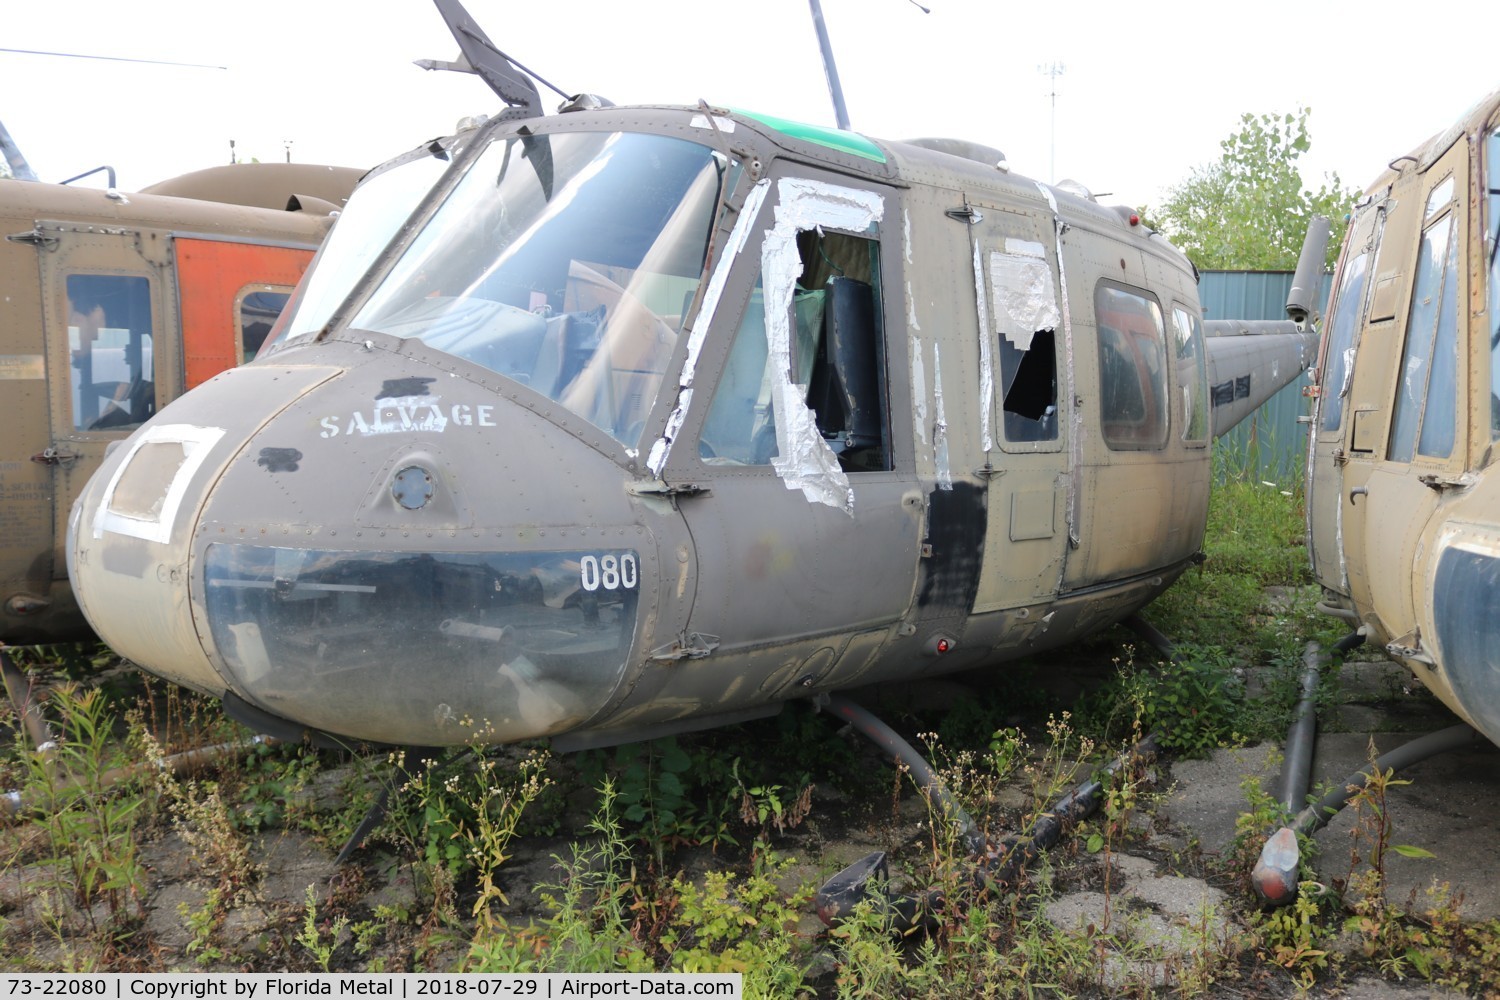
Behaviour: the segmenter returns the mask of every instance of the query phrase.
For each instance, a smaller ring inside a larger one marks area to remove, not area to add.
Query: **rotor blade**
[[[459,0],[433,0],[436,6],[458,43],[463,57],[473,69],[507,105],[540,113],[540,98],[535,83],[520,71],[488,38],[472,19]]]
[[[0,121],[0,153],[9,167],[11,175],[14,179],[35,181],[39,179],[4,126]]]

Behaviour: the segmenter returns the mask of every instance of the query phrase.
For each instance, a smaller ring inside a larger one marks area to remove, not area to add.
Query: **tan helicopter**
[[[1350,622],[1380,643],[1459,716],[1491,740],[1500,744],[1500,481],[1493,469],[1500,426],[1500,92],[1495,92],[1421,147],[1392,161],[1355,208],[1338,270],[1316,382],[1308,467],[1308,532],[1314,570],[1325,594],[1323,609]]]
[[[468,61],[511,107],[492,121],[398,156],[363,179],[260,356],[175,400],[107,457],[71,514],[68,563],[87,618],[115,650],[161,676],[223,698],[230,713],[269,734],[426,747],[547,737],[560,749],[635,740],[775,713],[784,704],[871,682],[995,665],[1069,642],[1132,615],[1202,556],[1213,439],[1310,363],[1316,336],[1290,321],[1256,335],[1205,337],[1192,265],[1128,210],[1102,206],[1077,185],[1049,186],[1008,172],[998,151],[960,140],[891,141],[710,106],[617,108],[583,95],[545,116],[534,84],[498,52],[454,0],[436,0]]]
[[[127,194],[116,189],[111,170],[108,189],[39,182],[0,126],[12,177],[0,181],[0,377],[9,426],[0,445],[0,643],[25,644],[87,639],[91,633],[73,598],[65,570],[63,532],[69,509],[107,450],[181,393],[255,354],[362,170],[295,164],[240,164],[210,168]]]

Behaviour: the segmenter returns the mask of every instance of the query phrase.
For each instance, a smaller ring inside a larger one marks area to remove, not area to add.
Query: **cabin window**
[[[1324,370],[1321,380],[1322,430],[1335,431],[1339,429],[1352,375],[1355,348],[1354,341],[1363,309],[1370,253],[1364,250],[1347,263],[1328,323],[1328,343]]]
[[[1425,457],[1445,458],[1451,455],[1455,437],[1457,349],[1457,227],[1454,213],[1448,213],[1424,229],[1417,263],[1412,301],[1408,316],[1406,339],[1398,380],[1388,458],[1398,462],[1411,462],[1414,450]]]
[[[1160,304],[1146,293],[1103,282],[1096,289],[1095,304],[1097,322],[1102,436],[1107,446],[1114,450],[1150,450],[1165,447],[1168,427],[1165,331]]]
[[[247,291],[239,299],[237,314],[239,331],[240,363],[249,362],[257,356],[273,326],[290,297],[290,290],[262,290]]]
[[[1055,333],[1060,317],[1052,270],[1041,243],[1007,238],[1005,252],[990,252],[988,260],[991,305],[1001,376],[1000,388],[1005,439],[1009,442],[1031,442],[1054,441],[1058,439],[1057,376]]]
[[[1207,380],[1205,355],[1201,322],[1197,315],[1177,305],[1173,310],[1176,353],[1176,376],[1181,398],[1181,438],[1190,444],[1205,444],[1208,438]]]
[[[1500,253],[1496,253],[1500,245],[1500,130],[1491,133],[1486,144],[1486,172],[1488,180],[1487,218],[1485,249],[1489,262],[1488,310],[1491,348],[1491,430],[1493,439],[1500,440]]]
[[[152,322],[149,279],[140,276],[75,274],[66,278],[73,427],[79,431],[114,430],[136,427],[155,412]]]
[[[792,295],[789,320],[791,370],[784,375],[801,401],[814,414],[817,430],[846,472],[890,469],[880,298],[879,243],[873,239],[830,231],[810,230],[797,234],[800,269]],[[782,382],[772,368],[768,342],[764,291],[769,279],[764,273],[752,292],[700,434],[699,455],[709,465],[768,465],[783,455],[777,432],[775,393]]]

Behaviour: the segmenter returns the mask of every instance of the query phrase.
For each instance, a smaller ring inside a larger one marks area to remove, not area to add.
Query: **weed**
[[[158,793],[169,805],[179,834],[188,847],[200,873],[212,881],[224,906],[231,907],[243,898],[260,880],[262,872],[251,860],[249,844],[236,828],[232,815],[221,797],[216,783],[177,779],[153,735],[136,729],[131,738],[140,749],[147,763],[152,782]]]
[[[620,819],[635,839],[648,846],[655,871],[665,871],[667,855],[679,847],[737,842],[730,829],[730,820],[738,814],[741,784],[724,755],[707,752],[690,753],[676,738],[668,738],[619,746],[607,759],[601,753],[585,759],[580,769],[586,781],[596,788],[607,776],[615,790]]]
[[[213,965],[226,957],[221,935],[226,912],[219,888],[215,887],[208,890],[202,905],[195,910],[184,903],[178,904],[178,913],[191,933],[191,937],[185,948],[187,954],[194,956],[200,965]]]
[[[1329,954],[1327,947],[1331,934],[1319,903],[1318,884],[1304,881],[1299,887],[1298,894],[1290,906],[1254,914],[1252,924],[1261,937],[1265,957],[1292,972],[1301,988],[1308,989],[1314,984],[1320,971],[1329,968]]]
[[[101,692],[67,683],[56,686],[49,704],[60,720],[53,748],[21,747],[19,754],[28,770],[22,796],[36,805],[45,835],[44,857],[39,862],[56,873],[58,889],[71,894],[78,917],[96,930],[118,934],[145,914],[142,901],[145,872],[138,855],[135,833],[143,803],[138,786],[132,784],[122,749],[112,736],[115,717]],[[100,927],[94,904],[104,903],[108,927]]]
[[[552,915],[531,926],[513,927],[499,919],[477,928],[462,967],[467,971],[544,971],[577,973],[652,970],[651,962],[631,933],[635,904],[634,867],[616,815],[617,794],[608,780],[601,789],[600,808],[587,828],[591,839],[573,845],[570,860],[557,862],[564,875],[560,884],[540,887],[541,899]]]
[[[319,922],[317,910],[317,894],[314,886],[310,884],[306,887],[303,925],[296,939],[312,956],[324,973],[329,971],[332,958],[348,928],[349,920],[344,915]]]

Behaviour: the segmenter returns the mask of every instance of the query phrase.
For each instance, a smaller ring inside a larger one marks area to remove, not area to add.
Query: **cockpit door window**
[[[156,403],[151,302],[149,280],[141,276],[98,274],[72,274],[66,277],[72,423],[75,431],[121,430],[139,425],[154,413]]]

